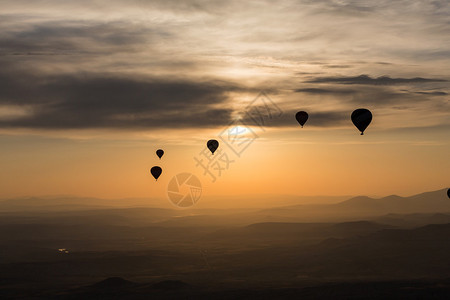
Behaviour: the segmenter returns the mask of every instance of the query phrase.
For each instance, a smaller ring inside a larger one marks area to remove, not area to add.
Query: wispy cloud
[[[300,88],[302,89],[297,89],[294,91],[300,93],[319,94],[335,94],[333,95],[340,94],[352,94],[356,92],[356,90],[342,89],[333,89],[315,88]]]
[[[392,78],[388,76],[384,76],[373,78],[367,75],[360,75],[358,76],[348,76],[338,77],[319,77],[312,80],[306,81],[309,83],[327,83],[350,84],[354,84],[377,85],[385,85],[408,84],[420,83],[439,82],[445,82],[445,79],[434,79],[418,77],[410,78]]]
[[[448,93],[440,91],[425,92],[421,91],[423,92],[414,92],[417,94],[423,95],[440,96],[444,96],[448,95]]]
[[[278,105],[285,105],[287,113],[295,113],[294,107],[299,106],[318,112],[309,122],[310,126],[339,126],[353,108],[362,106],[381,109],[387,113],[399,112],[398,107],[413,114],[425,111],[431,120],[448,106],[446,85],[450,75],[446,63],[450,58],[449,22],[450,4],[446,0],[431,1],[337,1],[333,0],[307,1],[286,0],[275,3],[268,1],[214,1],[198,0],[176,1],[94,1],[18,0],[0,3],[0,104],[4,109],[0,126],[4,128],[56,129],[73,128],[122,128],[127,129],[219,126],[228,123],[235,112],[232,104],[248,97],[248,91],[269,90],[278,95]],[[288,116],[278,121],[272,126],[296,126]],[[411,91],[398,90],[405,84]],[[6,112],[15,112],[5,118]]]

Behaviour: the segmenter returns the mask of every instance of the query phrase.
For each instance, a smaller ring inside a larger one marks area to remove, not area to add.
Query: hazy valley
[[[405,198],[394,196],[378,199],[359,197],[333,204],[301,205],[260,209],[192,209],[182,210],[146,207],[107,207],[108,200],[71,200],[66,206],[63,199],[22,199],[22,203],[5,200],[0,203],[0,269],[0,296],[9,296],[65,298],[126,293],[131,298],[143,298],[150,293],[162,298],[176,298],[182,295],[200,299],[220,292],[231,297],[257,297],[255,293],[264,289],[266,295],[276,297],[326,297],[318,286],[326,285],[337,298],[357,290],[345,288],[346,284],[359,284],[366,289],[378,284],[374,291],[390,293],[405,291],[403,285],[424,285],[418,292],[430,289],[445,296],[450,295],[450,204],[445,189]],[[25,205],[29,208],[23,211],[20,205]],[[109,278],[106,282],[95,284]]]

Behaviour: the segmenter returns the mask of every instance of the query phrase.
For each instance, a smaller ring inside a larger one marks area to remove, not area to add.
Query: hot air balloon
[[[155,167],[152,167],[150,171],[153,176],[155,179],[156,181],[159,178],[162,172],[162,171],[161,167],[157,166],[153,166]]]
[[[301,126],[303,129],[303,126],[306,122],[308,119],[308,113],[304,111],[300,111],[296,113],[295,117],[298,122]]]
[[[362,108],[354,110],[351,115],[351,119],[353,123],[358,129],[360,132],[361,130],[361,135],[363,135],[365,130],[371,122],[372,118],[372,114],[369,110]]]
[[[156,152],[156,153],[159,158],[160,160],[161,158],[164,154],[164,151],[162,149],[158,149]]]
[[[216,140],[212,139],[207,142],[207,146],[209,150],[210,150],[213,155],[215,151],[216,151],[219,146],[219,142]]]

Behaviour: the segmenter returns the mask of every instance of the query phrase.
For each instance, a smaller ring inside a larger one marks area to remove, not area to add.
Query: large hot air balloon
[[[155,179],[156,181],[159,178],[162,172],[162,171],[161,167],[157,166],[153,166],[155,167],[152,167],[150,171],[153,176]]]
[[[354,110],[351,115],[351,119],[353,123],[358,129],[361,133],[361,135],[363,135],[365,130],[371,122],[372,118],[372,114],[369,110],[362,108]]]
[[[209,150],[210,150],[213,155],[215,151],[216,151],[219,146],[219,142],[217,140],[213,139],[207,142],[207,146]]]
[[[300,111],[296,113],[295,117],[298,122],[301,126],[303,129],[303,126],[306,122],[308,119],[308,113],[304,111]]]
[[[162,149],[158,149],[156,152],[156,153],[159,158],[160,160],[161,158],[164,154],[164,151]]]

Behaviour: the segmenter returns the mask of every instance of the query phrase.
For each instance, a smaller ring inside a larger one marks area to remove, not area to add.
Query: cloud
[[[17,0],[0,6],[0,100],[4,112],[16,112],[6,120],[1,121],[0,126],[38,128],[116,128],[204,126],[226,124],[233,114],[229,92],[236,92],[237,103],[248,96],[238,92],[271,88],[280,95],[287,95],[279,100],[291,108],[298,99],[319,110],[350,110],[355,106],[371,106],[388,110],[394,107],[409,107],[416,111],[428,108],[431,114],[440,113],[439,107],[445,106],[446,90],[444,86],[449,73],[441,59],[450,59],[448,48],[448,1],[416,1],[410,6],[406,0],[398,1],[309,0],[303,1],[286,0],[276,6],[269,1],[211,1],[201,0],[173,1],[95,1]],[[437,83],[433,86],[413,88],[418,93],[398,91],[398,85],[421,85],[425,83]],[[335,75],[351,67],[355,74],[391,74],[384,77]],[[326,124],[327,120],[339,120],[336,114],[329,114],[320,124]],[[438,79],[428,78],[430,73],[440,74]],[[309,83],[298,86],[298,77]]]
[[[447,80],[441,79],[432,79],[419,77],[411,78],[392,78],[388,76],[384,76],[373,78],[367,75],[358,75],[360,76],[340,77],[319,77],[306,82],[311,83],[326,83],[349,84],[353,84],[376,85],[385,85],[408,84],[424,83],[435,82],[444,82]]]
[[[352,94],[356,92],[355,90],[343,89],[333,89],[313,88],[302,88],[300,89],[296,89],[295,92],[300,93],[319,94]]]
[[[241,90],[241,87],[225,81],[211,80],[198,81],[170,78],[151,78],[143,76],[136,76],[112,75],[108,73],[92,73],[55,75],[44,77],[11,70],[7,72],[0,71],[0,105],[11,107],[18,106],[26,106],[30,113],[14,118],[0,120],[0,127],[6,128],[62,129],[85,128],[115,128],[122,129],[163,127],[168,128],[217,126],[230,123],[233,110],[227,105],[229,92]]]
[[[432,92],[416,92],[414,93],[424,95],[439,96],[444,96],[448,95],[448,93],[440,91],[434,91]]]
[[[324,68],[335,69],[351,68],[354,66],[348,65],[325,65],[323,66]]]
[[[351,108],[357,106],[372,108],[395,109],[398,107],[407,107],[411,110],[418,107],[422,109],[427,109],[432,114],[436,107],[445,105],[445,98],[437,98],[437,96],[444,96],[448,95],[445,85],[446,80],[438,78],[433,79],[421,77],[401,78],[395,78],[386,76],[375,78],[365,75],[360,76],[322,77],[313,78],[307,82],[311,82],[315,83],[315,85],[294,90],[296,92],[304,93],[308,95],[319,95],[323,96],[319,98],[314,98],[313,102],[309,102],[310,105],[324,106],[328,103],[337,107],[346,107]],[[417,91],[402,88],[401,85],[409,85]],[[420,91],[424,83],[427,83],[427,89]],[[352,85],[351,89],[341,87]]]
[[[84,54],[107,53],[115,53],[125,51],[132,51],[147,43],[166,39],[173,38],[172,33],[158,26],[151,27],[133,24],[129,22],[119,21],[110,22],[80,21],[47,21],[15,28],[5,27],[0,34],[0,54],[6,55],[11,54],[17,55],[22,54],[30,55],[37,54],[55,55],[56,54]]]

